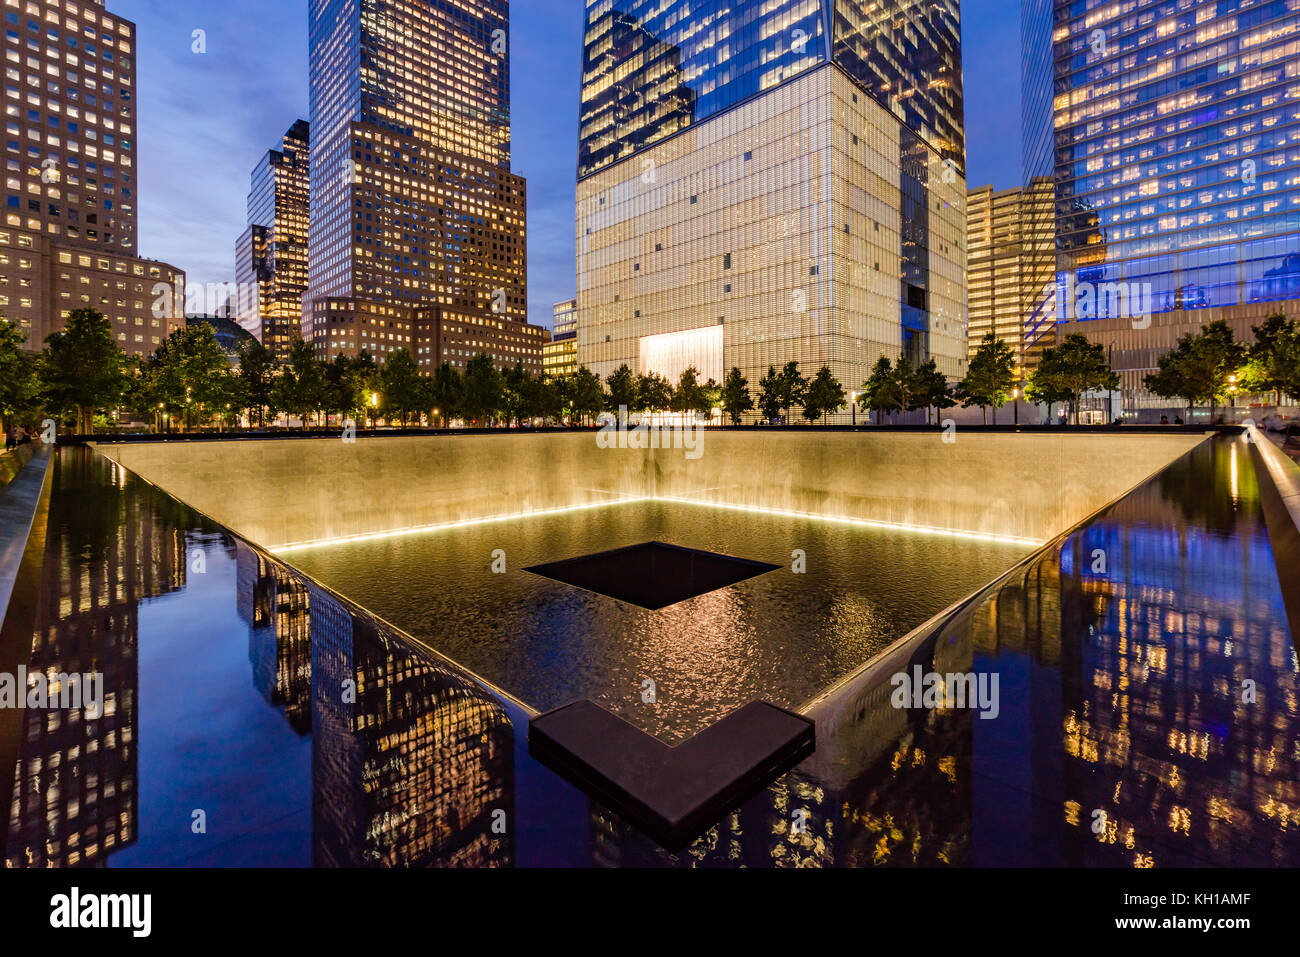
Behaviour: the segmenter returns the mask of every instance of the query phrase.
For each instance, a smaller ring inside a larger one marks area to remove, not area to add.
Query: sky
[[[308,119],[306,0],[107,0],[109,10],[137,23],[139,253],[143,256],[163,260],[184,270],[190,283],[233,282],[235,241],[246,226],[246,201],[251,171],[297,118]],[[529,321],[550,327],[552,304],[574,295],[574,195],[583,0],[513,0],[511,29],[512,69],[513,170],[528,182]],[[968,0],[962,4],[968,184],[1005,188],[1020,184],[1019,82],[1019,0]],[[195,53],[196,31],[201,29],[206,52]]]

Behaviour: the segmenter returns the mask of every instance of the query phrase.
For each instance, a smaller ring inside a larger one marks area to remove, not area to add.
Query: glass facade
[[[1054,188],[1050,178],[1034,177],[1029,185],[995,192],[990,185],[969,191],[967,228],[970,353],[973,357],[984,335],[993,331],[1015,351],[1018,376],[1036,367],[1044,347],[1054,345],[1055,317],[1051,302],[1043,306],[1042,297],[1055,291],[1055,267]]]
[[[1053,0],[1021,0],[1022,142],[1022,182],[1028,184],[1036,177],[1051,177],[1053,173],[1053,115],[1052,58]]]
[[[310,178],[310,130],[308,122],[299,120],[285,133],[280,149],[267,152],[251,175],[248,203],[248,228],[237,243],[235,276],[239,297],[239,315],[241,323],[281,360],[287,360],[291,344],[302,336],[303,315],[302,302],[308,279],[309,186]]]
[[[826,0],[833,25],[833,60],[909,128],[943,156],[965,170],[964,121],[959,5],[957,0]]]
[[[1058,270],[1077,271],[1076,281],[1149,283],[1155,312],[1201,309],[1300,297],[1300,0],[1261,3],[1248,0],[1136,0],[1118,4],[1104,0],[1085,0],[1055,7],[1055,169],[1057,181]]]
[[[774,87],[812,67],[833,60],[891,112],[958,167],[964,167],[959,11],[953,0],[924,4],[901,0],[707,0],[587,0],[580,120],[578,176],[584,177]]]

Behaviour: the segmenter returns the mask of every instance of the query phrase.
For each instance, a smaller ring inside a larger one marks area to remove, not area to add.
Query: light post
[[[377,429],[377,412],[380,397],[378,393],[372,391],[370,397],[370,404],[372,423],[372,428]]]
[[[852,405],[852,425],[856,428],[856,419],[857,407],[859,399],[859,394],[856,390],[851,393]]]
[[[1108,386],[1108,425],[1114,424],[1115,419],[1113,412],[1113,398],[1114,392]],[[1114,372],[1113,363],[1113,348],[1117,341],[1111,341],[1108,347],[1108,368],[1112,373]]]
[[[1235,422],[1235,398],[1237,391],[1237,377],[1234,373],[1228,377],[1231,406],[1233,410],[1233,418]]]
[[[1017,428],[1019,423],[1018,412],[1019,401],[1022,394],[1022,389],[1019,383],[1012,391],[1013,404],[1014,424]]]

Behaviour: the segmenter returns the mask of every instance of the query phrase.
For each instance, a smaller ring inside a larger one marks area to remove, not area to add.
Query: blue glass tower
[[[1160,404],[1142,391],[1142,379],[1180,336],[1214,319],[1228,319],[1242,339],[1269,313],[1300,308],[1300,87],[1297,83],[1300,0],[1182,0],[1138,0],[1118,6],[1105,0],[1078,0],[1072,3],[1024,0],[1025,171],[1037,171],[1044,155],[1038,130],[1048,89],[1052,98],[1051,169],[1056,180],[1057,314],[1061,332],[1081,332],[1113,349],[1126,391],[1139,406]],[[1145,316],[1100,290],[1115,290],[1150,303]],[[1078,309],[1076,289],[1098,290],[1096,308]],[[1042,63],[1050,50],[1050,70]]]
[[[955,0],[921,4],[898,0],[698,0],[587,0],[580,124],[579,177],[584,177],[696,123],[719,114],[812,68],[832,60],[933,148],[965,168],[959,14]]]

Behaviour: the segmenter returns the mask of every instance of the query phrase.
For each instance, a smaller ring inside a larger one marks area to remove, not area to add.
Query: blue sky
[[[138,23],[140,253],[184,268],[193,283],[233,281],[234,242],[245,225],[249,173],[296,118],[307,118],[307,0],[107,0],[110,10]],[[551,304],[574,294],[573,205],[583,0],[514,0],[512,7],[513,168],[528,179],[530,320],[550,326]],[[1019,0],[969,0],[962,4],[969,184],[1009,187],[1019,182]],[[192,52],[194,30],[205,30],[207,53]]]

